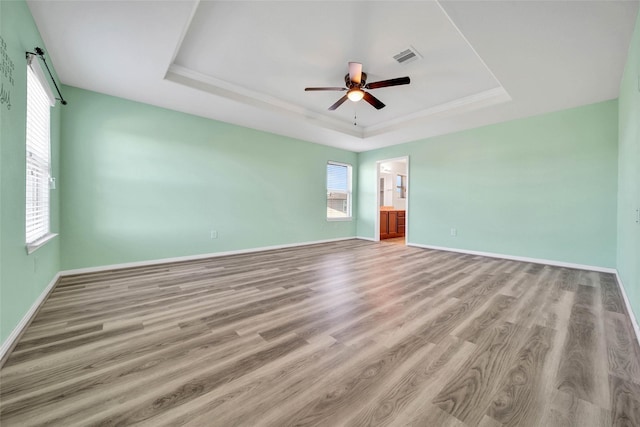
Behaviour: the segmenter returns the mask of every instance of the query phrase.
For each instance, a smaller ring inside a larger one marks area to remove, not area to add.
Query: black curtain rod
[[[44,56],[44,51],[38,47],[34,47],[35,52],[26,52],[27,56],[32,55],[40,57],[46,68],[48,72],[58,94],[60,98],[55,98],[60,101],[62,105],[67,105],[67,101],[63,97],[49,68]]]

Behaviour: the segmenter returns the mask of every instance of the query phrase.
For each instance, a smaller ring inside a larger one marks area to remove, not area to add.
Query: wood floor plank
[[[605,273],[599,273],[600,288],[604,310],[619,313],[625,313],[625,309],[624,302],[614,275]]]
[[[260,374],[252,377],[243,376],[195,399],[173,410],[151,418],[140,424],[152,426],[168,424],[173,425],[191,424],[196,425],[207,425],[211,419],[220,420],[221,424],[228,424],[228,421],[221,421],[226,408],[233,406],[253,405],[252,400],[264,393],[271,393],[284,383],[288,383],[297,376],[300,370],[312,370],[331,369],[331,367],[344,362],[352,352],[343,350],[342,345],[334,341],[330,342],[313,343],[274,361],[267,369],[261,370]],[[236,418],[231,425],[247,424],[247,420],[240,421]],[[236,411],[236,415],[241,415]]]
[[[494,326],[513,305],[517,298],[514,297],[498,294],[486,304],[486,308],[482,311],[480,315],[476,317],[469,316],[469,321],[464,324],[464,328],[458,328],[459,332],[454,331],[453,334],[462,339],[473,343],[477,342],[483,332]]]
[[[424,326],[420,333],[424,337],[429,341],[437,344],[442,339],[461,323],[478,308],[509,281],[510,276],[504,274],[490,278],[487,282],[484,278],[479,281],[480,285],[476,287],[467,295],[462,298],[459,303],[450,309],[446,310],[435,319]]]
[[[433,404],[471,426],[480,422],[488,408],[492,394],[506,375],[521,341],[524,329],[508,322],[493,328],[489,338],[480,344],[468,360],[442,389],[432,401]]]
[[[466,424],[437,407],[430,404],[426,404],[423,411],[421,413],[404,425],[414,427],[432,426],[447,427],[465,427]]]
[[[402,423],[403,418],[408,423],[416,422],[424,410],[421,403],[425,400],[428,388],[434,389],[442,384],[447,373],[463,363],[475,346],[450,336],[448,339],[436,346],[420,360],[408,371],[384,388],[361,410],[357,413],[346,423],[350,426],[366,426],[371,425],[382,426]],[[410,409],[412,404],[420,407],[418,411]],[[433,411],[437,412],[433,406]]]
[[[236,361],[221,372],[215,372],[192,379],[179,386],[152,398],[132,409],[118,414],[106,417],[97,423],[101,425],[126,425],[140,422],[178,406],[190,400],[205,394],[223,384],[227,383],[272,361],[308,344],[307,342],[297,337],[292,337],[271,347]]]
[[[613,426],[636,426],[640,425],[640,385],[620,378],[612,375],[609,377],[610,381],[612,402],[611,403],[611,422]]]
[[[613,426],[610,412],[577,397],[572,394],[566,393],[555,389],[550,393],[546,411],[543,416],[543,421],[539,424],[543,426],[584,427],[598,427]]]
[[[640,353],[615,275],[356,239],[198,260],[166,263],[62,277],[0,371],[0,424],[4,426],[168,425],[213,426],[336,425],[495,427],[499,425],[538,426],[639,426]]]
[[[509,322],[518,324],[524,327],[530,327],[534,324],[544,311],[550,295],[554,290],[553,282],[555,277],[559,275],[558,270],[548,268],[539,268],[535,270],[539,273],[533,276],[529,272],[525,281],[530,287],[518,297],[517,306],[510,312],[506,319]]]
[[[102,331],[104,325],[98,324],[90,326],[79,328],[54,334],[49,334],[45,337],[34,339],[22,339],[13,351],[18,352],[30,349],[35,347],[39,347],[53,343],[57,343],[64,340],[76,338],[86,334]]]
[[[620,378],[625,378],[640,385],[640,355],[637,351],[636,341],[633,335],[632,328],[628,321],[628,318],[616,312],[605,312],[605,337],[607,345],[607,350],[609,373]]]
[[[550,329],[538,326],[534,326],[525,340],[524,346],[520,349],[513,364],[494,397],[486,414],[506,426],[535,425],[540,423],[539,415],[543,406],[543,397],[540,391],[539,383],[545,366],[547,354],[553,343],[554,331]]]
[[[603,320],[596,304],[599,296],[595,288],[580,284],[575,294],[575,300],[572,309],[562,358],[557,377],[557,388],[562,391],[573,394],[577,397],[605,408],[609,406],[608,388],[603,387],[607,377],[603,377],[606,364],[606,351],[604,340]]]
[[[188,371],[180,369],[182,365],[196,366],[211,357],[216,357],[218,361],[223,361],[245,350],[256,348],[258,339],[249,337],[242,339],[232,332],[207,335],[184,345],[174,346],[169,353],[165,351],[146,354],[142,357],[130,358],[121,363],[83,375],[59,375],[56,381],[49,382],[49,387],[28,388],[18,384],[18,390],[3,398],[2,416],[23,416],[28,419],[35,408],[40,409],[50,417],[54,413],[53,408],[61,398],[70,402],[68,409],[61,408],[62,417],[68,418],[68,414],[78,412],[77,408],[81,407],[80,411],[90,407],[97,408],[91,398],[98,397],[105,402],[109,396],[118,396],[124,388],[144,390],[147,383],[152,382],[155,376],[162,376],[165,381],[185,375]],[[80,400],[83,396],[87,398],[85,404]],[[80,358],[81,363],[88,359]],[[61,376],[66,381],[60,381]],[[18,394],[17,398],[11,396]],[[208,351],[211,347],[214,351]]]
[[[564,316],[563,307],[568,301],[569,297],[573,297],[572,293],[563,290],[557,279],[559,275],[559,271],[556,270],[547,285],[551,288],[546,295],[546,299],[542,303],[542,308],[537,311],[533,320],[533,324],[557,330],[560,326],[561,329],[565,326],[560,319]]]
[[[268,382],[266,390],[255,390],[245,399],[239,402],[228,402],[211,412],[190,420],[187,425],[196,427],[205,424],[207,419],[215,419],[219,425],[278,425],[277,420],[282,418],[283,414],[290,414],[306,406],[315,399],[325,394],[327,388],[332,387],[346,375],[366,362],[368,358],[380,352],[380,347],[369,341],[364,341],[352,346],[346,346],[340,343],[334,343],[331,348],[337,351],[330,356],[316,362],[309,370],[314,374],[309,374],[307,370],[294,372],[276,383]],[[251,411],[237,411],[240,405],[246,405],[255,409]],[[265,391],[269,395],[269,399],[264,398]]]
[[[315,399],[296,412],[289,414],[276,421],[275,425],[317,425],[323,423],[336,423],[345,418],[357,407],[358,403],[363,404],[366,398],[359,402],[361,397],[372,395],[392,375],[394,370],[401,369],[413,358],[418,358],[431,349],[428,342],[417,337],[407,337],[407,339],[394,347],[371,357],[369,363],[358,367]]]
[[[59,352],[68,349],[76,348],[82,345],[93,342],[100,342],[116,336],[125,335],[134,331],[140,331],[145,327],[139,323],[130,326],[107,331],[100,329],[94,333],[89,333],[81,335],[76,335],[61,342],[54,342],[48,345],[35,348],[28,348],[18,351],[13,352],[11,357],[5,365],[9,366],[38,358],[45,357],[49,354]]]

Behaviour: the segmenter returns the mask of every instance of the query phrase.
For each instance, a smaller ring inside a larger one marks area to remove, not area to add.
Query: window
[[[327,163],[327,219],[334,220],[347,219],[351,219],[351,179],[352,169],[351,165],[332,162]]]
[[[398,174],[396,178],[396,190],[399,194],[400,199],[405,199],[406,197],[406,176],[404,175],[400,175]]]
[[[34,250],[48,240],[49,236],[54,237],[50,233],[50,214],[49,207],[50,196],[49,192],[50,170],[50,107],[54,105],[54,98],[35,57],[30,56],[27,68],[26,157],[26,238],[28,252]]]

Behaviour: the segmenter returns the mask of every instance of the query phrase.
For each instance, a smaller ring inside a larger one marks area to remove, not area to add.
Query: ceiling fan
[[[335,103],[328,108],[333,111],[348,99],[354,102],[357,102],[363,99],[378,110],[384,108],[385,104],[369,93],[362,89],[367,89],[371,90],[385,87],[403,85],[411,83],[409,77],[402,77],[370,83],[366,83],[367,75],[362,70],[362,64],[355,62],[349,62],[349,73],[345,75],[345,87],[307,87],[304,91],[347,91],[347,93]]]

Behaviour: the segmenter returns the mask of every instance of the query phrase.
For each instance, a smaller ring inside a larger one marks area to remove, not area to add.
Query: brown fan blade
[[[385,107],[385,104],[383,103],[378,99],[374,96],[369,93],[365,92],[364,95],[363,99],[377,109],[381,109]]]
[[[342,104],[348,99],[347,95],[345,95],[338,100],[338,101],[328,108],[328,109],[332,111],[339,107]]]
[[[346,88],[342,87],[309,87],[304,89],[306,90],[304,91],[343,91],[347,90]]]
[[[354,62],[350,62],[348,63],[349,67],[349,77],[350,81],[359,85],[361,83],[362,73],[362,64],[360,63]]]
[[[410,83],[410,79],[407,75],[407,77],[403,77],[397,78],[381,81],[369,83],[365,85],[365,89],[374,89],[392,86],[404,85]]]

